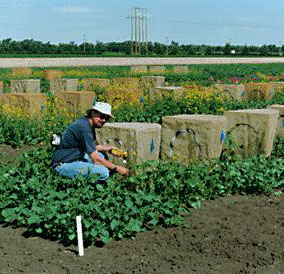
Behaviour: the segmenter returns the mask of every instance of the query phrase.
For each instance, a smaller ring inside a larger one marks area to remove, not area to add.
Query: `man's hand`
[[[105,146],[106,152],[109,152],[116,147],[110,145],[109,146]]]
[[[109,152],[116,147],[109,145],[108,146],[102,145],[96,145],[96,147],[97,151],[102,152]]]
[[[116,171],[121,175],[128,175],[130,171],[128,171],[130,170],[122,166],[116,166]]]
[[[111,170],[117,170],[115,171],[122,175],[128,175],[130,171],[126,168],[125,167],[116,165],[99,156],[98,151],[95,151],[89,155],[91,159],[92,159],[95,164],[99,164],[104,166]]]

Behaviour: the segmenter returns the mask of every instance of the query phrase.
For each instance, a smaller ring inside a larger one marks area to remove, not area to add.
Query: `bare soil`
[[[17,164],[22,153],[32,148],[32,146],[25,145],[20,148],[13,148],[10,146],[4,144],[0,144],[0,164],[7,164],[11,163],[12,164]]]
[[[271,196],[233,196],[229,195],[215,200],[202,203],[201,209],[193,210],[191,214],[186,221],[187,226],[171,228],[157,228],[153,231],[139,234],[133,239],[124,239],[120,241],[110,243],[102,247],[91,246],[85,249],[85,254],[82,258],[78,256],[76,246],[65,247],[59,243],[40,238],[24,237],[25,228],[14,229],[0,224],[0,273],[112,273],[219,273],[252,273],[269,274],[284,273],[284,219],[283,215],[284,209],[284,194],[279,197]]]

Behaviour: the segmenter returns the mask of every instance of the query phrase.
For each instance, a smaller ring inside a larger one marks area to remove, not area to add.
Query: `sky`
[[[41,0],[0,0],[0,40],[8,38],[19,41],[26,39],[33,39],[38,41],[49,42],[56,44],[74,42],[81,45],[84,41],[94,43],[98,42],[125,41],[131,39],[131,8],[138,7],[147,9],[147,35],[148,41],[157,42],[168,44],[174,41],[180,44],[189,44],[224,45],[228,42],[234,45],[258,45],[271,44],[280,45],[284,44],[284,0],[278,0],[271,1],[265,0],[151,0]]]

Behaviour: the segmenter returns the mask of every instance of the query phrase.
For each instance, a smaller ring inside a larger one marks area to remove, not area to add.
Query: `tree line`
[[[10,38],[0,41],[0,55],[14,55],[21,54],[34,55],[32,54],[43,55],[47,54],[56,55],[81,55],[110,56],[126,56],[131,55],[131,41],[117,42],[109,42],[105,43],[98,41],[96,43],[86,42],[79,44],[74,43],[76,42],[54,44],[47,42],[38,41],[31,39],[27,39],[20,41],[15,41]],[[234,55],[241,56],[281,56],[284,52],[284,45],[278,46],[272,44],[270,45],[255,46],[241,45],[232,45],[228,43],[224,46],[194,45],[193,44],[185,45],[173,41],[168,45],[156,42],[148,42],[147,52],[145,46],[138,47],[139,55],[142,56],[218,56],[230,56]]]

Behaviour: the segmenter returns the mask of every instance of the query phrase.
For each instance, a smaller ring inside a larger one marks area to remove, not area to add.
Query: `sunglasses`
[[[110,116],[105,114],[100,113],[98,114],[100,118],[101,119],[105,119],[107,122],[110,118]]]

